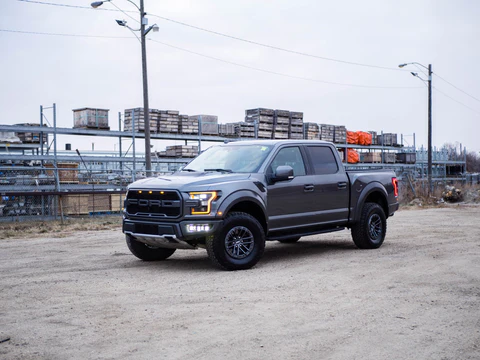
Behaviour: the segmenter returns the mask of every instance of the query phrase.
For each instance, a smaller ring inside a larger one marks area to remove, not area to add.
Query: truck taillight
[[[392,184],[394,189],[394,193],[395,197],[398,197],[398,181],[396,177],[393,177],[392,180]]]

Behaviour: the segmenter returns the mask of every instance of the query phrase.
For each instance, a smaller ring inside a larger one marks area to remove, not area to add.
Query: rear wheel
[[[281,243],[294,243],[299,241],[301,237],[299,235],[298,237],[294,237],[288,238],[277,240],[278,241]]]
[[[213,264],[218,267],[225,270],[239,270],[248,269],[254,266],[263,255],[265,246],[265,237],[263,228],[256,218],[246,213],[240,212],[235,212],[230,214],[226,217],[220,230],[212,236],[206,238],[206,246],[208,255]]]
[[[161,248],[152,247],[136,240],[129,235],[126,235],[126,239],[127,245],[129,249],[132,253],[134,255],[138,258],[145,261],[153,261],[164,260],[171,256],[177,249]]]
[[[358,248],[365,249],[372,249],[379,248],[383,243],[386,233],[386,217],[383,208],[379,205],[375,203],[365,203],[362,209],[360,220],[352,227],[351,232],[354,243]]]

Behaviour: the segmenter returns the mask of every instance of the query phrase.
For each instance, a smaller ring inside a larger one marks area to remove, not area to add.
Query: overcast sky
[[[480,2],[473,0],[336,1],[278,0],[274,1],[232,0],[144,0],[150,24],[158,23],[159,32],[150,32],[147,43],[150,108],[179,110],[183,114],[217,114],[221,123],[243,121],[245,109],[263,107],[303,112],[305,122],[345,125],[347,129],[404,134],[405,143],[413,145],[413,133],[418,147],[427,145],[427,85],[409,73],[416,72],[426,80],[425,69],[410,65],[402,71],[397,68],[399,63],[414,62],[433,66],[433,145],[439,147],[446,143],[460,143],[470,151],[480,151],[480,45]],[[113,0],[116,6],[129,12],[125,14],[107,2],[99,9],[91,9],[89,0],[45,0],[34,1],[0,0],[0,75],[1,81],[0,124],[39,122],[39,106],[57,105],[57,127],[73,127],[72,108],[91,107],[110,109],[111,130],[118,130],[118,113],[127,108],[143,106],[140,43],[129,30],[118,26],[114,19],[124,19],[135,29],[139,11],[126,0]],[[90,150],[90,142],[95,142],[95,149],[113,150],[113,140],[62,137],[59,143],[72,142],[72,148]],[[296,54],[229,38],[176,23],[180,22],[223,34],[316,57]],[[22,33],[9,31],[78,35],[74,37]],[[164,150],[166,141],[153,141],[156,150]],[[39,2],[78,6],[87,8],[46,5]],[[341,60],[331,62],[317,57]]]

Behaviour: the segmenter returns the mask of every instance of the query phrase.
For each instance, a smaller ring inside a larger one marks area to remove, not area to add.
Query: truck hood
[[[128,188],[139,189],[162,189],[191,190],[192,187],[203,186],[214,187],[226,183],[246,180],[250,178],[251,174],[241,173],[198,172],[180,172],[173,174],[139,180],[129,185]]]

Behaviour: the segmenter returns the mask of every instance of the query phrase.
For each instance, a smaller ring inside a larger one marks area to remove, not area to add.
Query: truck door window
[[[324,146],[307,146],[307,150],[310,156],[314,169],[315,174],[333,174],[338,172],[338,165],[334,155],[330,147]]]
[[[306,175],[305,165],[299,148],[297,147],[286,147],[288,148],[283,148],[277,153],[270,166],[268,172],[273,174],[278,166],[284,165],[288,165],[292,167],[294,171],[294,176]]]

